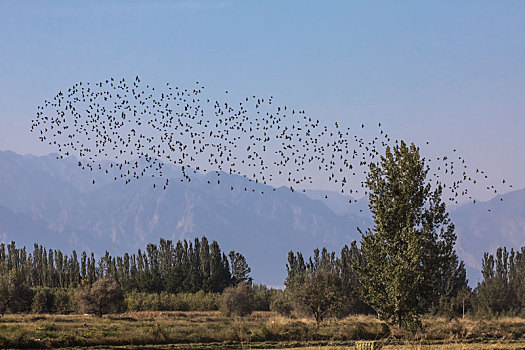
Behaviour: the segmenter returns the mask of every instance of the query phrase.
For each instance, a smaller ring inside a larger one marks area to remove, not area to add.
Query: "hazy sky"
[[[154,85],[169,82],[187,87],[196,81],[204,82],[210,92],[229,90],[233,96],[273,95],[277,102],[297,107],[323,121],[353,127],[381,122],[392,136],[421,144],[430,141],[424,152],[434,155],[447,154],[455,147],[473,166],[483,168],[495,179],[505,178],[517,188],[525,187],[525,53],[525,1],[407,1],[403,2],[347,1],[147,1],[0,1],[0,148],[22,153],[45,154],[55,150],[43,146],[29,130],[37,105],[77,82],[139,76]]]

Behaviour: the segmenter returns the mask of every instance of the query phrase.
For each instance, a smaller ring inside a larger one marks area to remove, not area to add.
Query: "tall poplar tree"
[[[444,290],[444,286],[457,285],[458,289],[466,284],[463,264],[459,263],[454,248],[456,237],[453,224],[449,220],[445,205],[441,200],[442,190],[441,184],[432,190],[430,184],[425,181],[428,170],[415,145],[407,146],[403,141],[391,149],[387,148],[379,163],[371,163],[366,182],[369,192],[370,201],[369,206],[374,219],[375,226],[362,234],[361,245],[361,256],[355,263],[364,298],[382,320],[388,320],[404,328],[415,329],[420,327],[419,315],[429,310],[431,306],[438,302],[443,293],[454,294]],[[451,284],[450,280],[458,280]]]

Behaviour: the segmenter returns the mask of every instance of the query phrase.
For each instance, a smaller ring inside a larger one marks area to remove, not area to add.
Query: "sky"
[[[77,82],[139,76],[153,86],[168,83],[190,86],[196,81],[202,82],[211,94],[228,90],[232,96],[273,96],[277,102],[301,109],[321,121],[351,127],[382,124],[392,137],[426,146],[423,153],[429,156],[445,154],[456,148],[470,164],[484,170],[495,179],[505,178],[516,189],[525,187],[525,65],[525,1],[330,1],[154,1],[0,1],[0,149],[40,155],[56,151],[42,144],[29,130],[39,104]],[[486,192],[473,195],[488,200]]]

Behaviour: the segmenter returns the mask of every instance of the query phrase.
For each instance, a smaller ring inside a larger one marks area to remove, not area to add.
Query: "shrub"
[[[305,315],[314,317],[317,328],[325,318],[336,315],[344,300],[344,296],[340,284],[340,279],[336,272],[326,269],[321,268],[316,270],[310,270],[304,271],[296,275],[287,285],[287,292],[293,301],[295,309]]]
[[[280,315],[286,317],[290,317],[293,310],[293,304],[289,301],[288,296],[285,292],[281,291],[277,291],[273,295],[270,306],[270,310],[276,312]]]
[[[16,271],[12,270],[9,275],[7,292],[8,294],[8,302],[9,310],[13,313],[30,312],[33,299],[33,292],[29,286],[25,283],[24,277],[20,271]]]
[[[100,279],[90,287],[83,287],[76,290],[75,298],[82,312],[93,313],[100,317],[106,313],[120,311],[123,305],[124,297],[122,290],[115,280],[107,279]]]
[[[56,289],[54,296],[54,311],[59,314],[69,314],[75,310],[75,303],[72,290],[64,289]]]
[[[254,310],[261,311],[270,311],[270,308],[272,297],[275,291],[273,289],[269,289],[263,284],[253,284],[254,296]]]
[[[7,310],[9,303],[9,285],[8,281],[7,276],[0,274],[0,316],[3,316]]]
[[[206,293],[202,291],[195,293],[181,293],[175,294],[163,291],[159,294],[134,291],[126,294],[125,303],[128,311],[213,311],[218,310],[220,305],[221,295],[217,293]]]
[[[187,303],[191,311],[209,311],[218,310],[220,306],[221,302],[221,298],[220,294],[214,293],[206,293],[202,291],[198,291],[197,293],[184,293],[178,295],[183,297],[183,302]]]
[[[54,295],[52,291],[47,287],[37,289],[33,299],[32,307],[31,308],[33,313],[52,313],[54,306]]]
[[[222,298],[221,307],[221,311],[228,317],[234,314],[241,317],[251,314],[253,310],[254,304],[254,292],[251,286],[246,283],[240,283],[234,287],[229,287],[224,290]]]

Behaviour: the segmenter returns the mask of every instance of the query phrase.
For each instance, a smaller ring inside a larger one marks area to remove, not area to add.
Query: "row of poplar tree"
[[[363,275],[358,265],[362,264],[364,258],[355,241],[348,248],[345,244],[338,257],[335,252],[329,252],[325,247],[321,250],[315,249],[312,256],[306,260],[301,252],[289,252],[288,256],[286,286],[285,292],[289,295],[288,300],[295,310],[311,316],[319,323],[329,317],[344,317],[350,314],[377,314],[384,310],[393,313],[391,304],[403,298],[412,298],[414,303],[405,302],[407,312],[410,306],[416,310],[413,314],[431,313],[455,317],[461,315],[461,302],[458,298],[465,291],[470,294],[474,292],[467,286],[466,272],[462,263],[456,264],[455,268],[450,271],[442,271],[441,275],[430,284],[433,288],[432,294],[427,290],[421,290],[420,294],[403,295],[399,293],[395,295],[388,295],[385,289],[383,294],[377,293],[370,297],[371,289],[370,285],[363,283]],[[381,277],[386,280],[387,276],[376,276],[378,284],[382,283]],[[469,298],[468,311],[472,310],[471,298]]]
[[[350,247],[346,246],[342,249],[339,256],[325,248],[321,250],[315,249],[312,256],[306,260],[301,252],[289,252],[287,267],[288,276],[285,281],[288,303],[275,303],[275,310],[285,314],[295,310],[312,316],[318,323],[328,317],[343,317],[350,314],[370,313],[374,314],[381,311],[381,306],[374,308],[369,305],[375,301],[368,296],[369,290],[360,282],[359,267],[355,266],[362,263],[364,257],[354,241]],[[504,316],[525,316],[525,246],[517,251],[500,246],[494,254],[484,253],[482,261],[482,272],[483,278],[474,289],[468,286],[464,267],[462,263],[458,264],[455,273],[446,273],[448,279],[443,284],[439,278],[433,285],[432,298],[426,299],[426,304],[418,305],[419,313],[437,314],[450,317],[461,317],[466,314],[486,318]],[[386,307],[398,298],[389,297],[382,301]],[[426,293],[422,290],[419,296],[411,296],[420,303],[419,297]],[[378,277],[377,283],[382,283]]]
[[[74,288],[80,285],[92,284],[102,278],[115,279],[124,291],[157,292],[164,291],[174,293],[203,291],[208,292],[221,292],[227,287],[243,281],[251,282],[250,269],[243,255],[232,250],[228,255],[221,251],[216,240],[210,244],[206,237],[192,241],[180,240],[174,244],[171,240],[160,239],[159,245],[148,244],[145,251],[138,250],[136,254],[125,254],[121,256],[111,256],[108,251],[97,261],[93,253],[89,254],[84,251],[79,255],[74,249],[70,255],[63,254],[60,250],[47,249],[35,243],[33,252],[27,252],[26,248],[17,248],[15,242],[8,244],[0,243],[0,277],[15,273],[19,274],[24,279],[24,283],[29,287]]]
[[[525,246],[517,251],[499,247],[494,255],[485,253],[482,260],[482,271],[483,279],[476,289],[479,308],[479,311],[488,316],[507,315],[514,315],[525,316]]]

